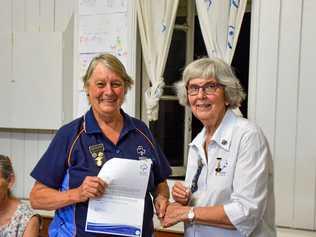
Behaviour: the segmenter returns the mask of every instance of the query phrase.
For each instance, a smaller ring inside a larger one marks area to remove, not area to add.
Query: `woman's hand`
[[[191,195],[191,194],[190,190],[186,187],[184,186],[183,182],[176,182],[173,187],[172,190],[172,196],[175,201],[183,205],[187,205],[190,199]]]
[[[166,211],[166,209],[169,203],[169,188],[166,180],[164,180],[164,181],[158,184],[155,191],[156,196],[154,202],[154,204],[157,216],[159,219],[161,223]]]
[[[176,202],[175,202],[168,205],[164,218],[162,222],[163,227],[169,227],[178,223],[178,222],[185,221],[187,220],[187,216],[190,209],[190,207],[186,206],[184,206]]]
[[[162,195],[158,195],[155,199],[154,203],[156,211],[157,216],[161,223],[162,223],[163,218],[164,218],[167,207],[169,203],[169,201],[166,197]]]
[[[101,178],[94,176],[87,176],[82,183],[78,188],[74,188],[67,191],[60,191],[49,187],[39,182],[35,183],[30,194],[31,205],[34,209],[55,210],[75,203],[87,201],[90,198],[96,197],[100,197],[105,191],[108,186]]]
[[[87,176],[77,190],[78,192],[78,202],[84,202],[91,198],[99,197],[104,194],[106,189],[108,185],[100,178],[95,176]]]

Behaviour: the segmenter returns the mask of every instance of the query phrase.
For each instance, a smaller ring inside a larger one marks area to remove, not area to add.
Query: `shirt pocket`
[[[228,162],[227,164],[225,159],[221,161],[221,166],[215,165],[209,168],[207,178],[207,191],[206,189],[207,194],[205,198],[212,204],[217,204],[222,203],[229,199],[232,192],[233,174],[232,166],[230,166]]]

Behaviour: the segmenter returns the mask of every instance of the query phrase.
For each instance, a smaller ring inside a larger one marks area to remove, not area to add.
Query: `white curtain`
[[[164,82],[163,75],[171,41],[175,19],[179,0],[137,0],[137,11],[140,35],[145,65],[151,84],[150,88],[147,89],[145,93],[145,98],[148,121],[158,120],[159,100],[163,91]]]
[[[196,0],[196,6],[202,33],[209,57],[217,57],[222,59],[230,65],[232,61],[234,53],[236,47],[241,26],[247,3],[247,0]],[[242,116],[240,111],[237,107],[234,111],[236,114]]]
[[[209,57],[215,56],[220,58],[224,60],[230,65],[234,54],[242,21],[245,11],[247,3],[247,0],[196,0],[196,6],[202,33]]]

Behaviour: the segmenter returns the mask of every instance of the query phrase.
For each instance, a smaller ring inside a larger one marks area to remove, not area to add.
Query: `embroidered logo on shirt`
[[[146,152],[146,150],[142,147],[144,146],[138,146],[137,149],[137,154],[141,155],[142,157]]]
[[[147,157],[143,155],[147,154],[146,153],[146,149],[143,148],[143,146],[138,146],[137,149],[137,154],[139,155],[138,159],[140,160],[144,160],[148,158]]]

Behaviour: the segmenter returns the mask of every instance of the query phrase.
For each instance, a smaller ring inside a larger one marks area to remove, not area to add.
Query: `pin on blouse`
[[[222,158],[218,157],[216,159],[217,161],[216,162],[215,175],[218,175],[222,170],[221,166],[221,162]]]

